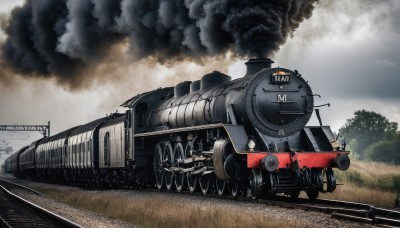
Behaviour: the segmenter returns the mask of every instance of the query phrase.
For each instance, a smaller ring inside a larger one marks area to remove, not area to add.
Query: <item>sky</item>
[[[315,105],[330,103],[330,107],[320,108],[323,124],[331,126],[334,131],[338,130],[355,111],[363,109],[376,112],[385,116],[391,121],[400,122],[400,25],[400,0],[339,0],[335,1],[322,1],[317,5],[309,19],[301,23],[299,27],[271,58],[276,62],[272,65],[298,70],[309,83],[314,92],[322,97],[315,99]],[[202,64],[186,61],[164,65],[147,60],[135,61],[126,53],[127,44],[123,42],[115,46],[103,63],[87,73],[100,75],[86,87],[72,90],[58,83],[56,78],[46,78],[40,79],[15,76],[12,81],[0,83],[0,124],[45,124],[51,120],[51,133],[55,134],[69,128],[104,116],[117,110],[124,111],[119,105],[136,94],[161,87],[172,86],[182,81],[200,79],[202,75],[213,70],[224,72],[235,78],[243,76],[245,72],[245,60],[228,53],[221,57],[208,59]],[[7,145],[17,149],[41,137],[40,133],[12,132],[0,132],[0,147]],[[20,0],[0,0],[0,15],[5,18],[14,7],[24,2]],[[313,115],[308,125],[318,125],[317,118]],[[0,40],[5,40],[5,33],[0,30]]]

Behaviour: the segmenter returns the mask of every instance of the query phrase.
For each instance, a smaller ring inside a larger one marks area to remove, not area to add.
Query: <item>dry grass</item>
[[[53,198],[75,207],[96,212],[111,218],[122,220],[143,227],[300,227],[305,225],[298,221],[280,217],[273,214],[263,213],[257,210],[249,210],[225,204],[214,204],[198,202],[186,202],[184,194],[173,197],[162,194],[139,194],[140,190],[134,194],[109,191],[101,191],[63,190],[51,187],[37,189],[41,192]],[[324,198],[357,202],[392,208],[397,195],[396,190],[393,186],[395,178],[400,176],[400,166],[386,165],[380,163],[353,161],[350,168],[347,172],[336,171],[338,182],[345,185],[338,185],[334,193],[320,194],[320,198]],[[301,197],[306,197],[303,192]]]
[[[337,183],[343,184],[345,185],[338,185],[334,193],[320,194],[321,199],[322,198],[351,201],[370,204],[392,208],[394,206],[397,193],[400,193],[399,185],[400,177],[400,166],[390,165],[375,162],[357,161],[352,161],[350,168],[346,172],[339,171],[335,171],[337,178]]]
[[[277,218],[272,215],[266,215],[256,211],[244,210],[242,208],[213,205],[206,206],[202,203],[183,203],[179,200],[171,200],[171,198],[161,194],[140,194],[140,198],[131,193],[130,197],[115,194],[110,198],[110,192],[95,191],[95,195],[93,192],[83,192],[79,190],[74,190],[66,192],[52,188],[50,189],[40,189],[40,191],[53,198],[75,207],[96,212],[111,218],[121,220],[144,227],[297,227],[302,226],[295,221],[282,218]]]
[[[400,166],[387,164],[378,162],[366,161],[352,161],[351,163],[350,170],[356,170],[363,174],[363,176],[373,177],[372,178],[385,176],[390,175],[400,175]]]
[[[320,194],[320,198],[356,202],[370,204],[384,207],[393,208],[395,199],[396,199],[396,193],[379,190],[362,187],[356,185],[351,183],[345,183],[344,185],[338,186],[334,193],[330,193]]]

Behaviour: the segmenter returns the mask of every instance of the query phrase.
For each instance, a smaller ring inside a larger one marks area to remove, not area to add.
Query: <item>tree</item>
[[[380,141],[380,142],[370,145],[367,149],[365,153],[366,158],[371,160],[400,165],[400,133],[397,133],[395,137],[393,139],[389,140]]]
[[[394,122],[390,122],[387,118],[377,113],[363,110],[359,110],[354,113],[354,117],[346,120],[345,125],[339,129],[339,133],[345,138],[348,143],[349,148],[355,153],[357,153],[363,160],[366,149],[371,145],[375,143],[379,142],[383,140],[389,140],[393,138],[396,133],[398,127],[398,123]]]

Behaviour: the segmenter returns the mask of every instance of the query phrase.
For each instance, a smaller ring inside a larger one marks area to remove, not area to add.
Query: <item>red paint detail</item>
[[[248,154],[247,155],[247,167],[250,168],[257,168],[261,165],[260,164],[261,159],[268,155],[269,154],[254,153],[250,153]]]
[[[338,155],[343,154],[349,155],[349,152],[343,152],[330,151],[326,152],[301,152],[295,153],[291,161],[289,152],[267,153],[257,153],[251,152],[247,154],[247,168],[261,168],[261,162],[263,158],[270,154],[274,155],[278,158],[279,164],[278,169],[287,168],[292,167],[292,162],[297,161],[300,168],[315,168],[334,167],[332,162]]]
[[[261,163],[262,159],[271,153],[250,153],[248,154],[247,155],[247,167],[250,168],[257,168],[261,167]],[[272,153],[274,155],[278,158],[279,163],[278,168],[286,168],[288,164],[290,167],[290,153],[286,152],[282,152],[280,153]]]

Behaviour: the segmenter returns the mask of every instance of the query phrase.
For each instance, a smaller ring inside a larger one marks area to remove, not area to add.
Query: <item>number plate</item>
[[[271,80],[272,84],[289,84],[290,82],[290,73],[289,73],[282,71],[276,71],[278,72],[274,72],[271,76]]]

